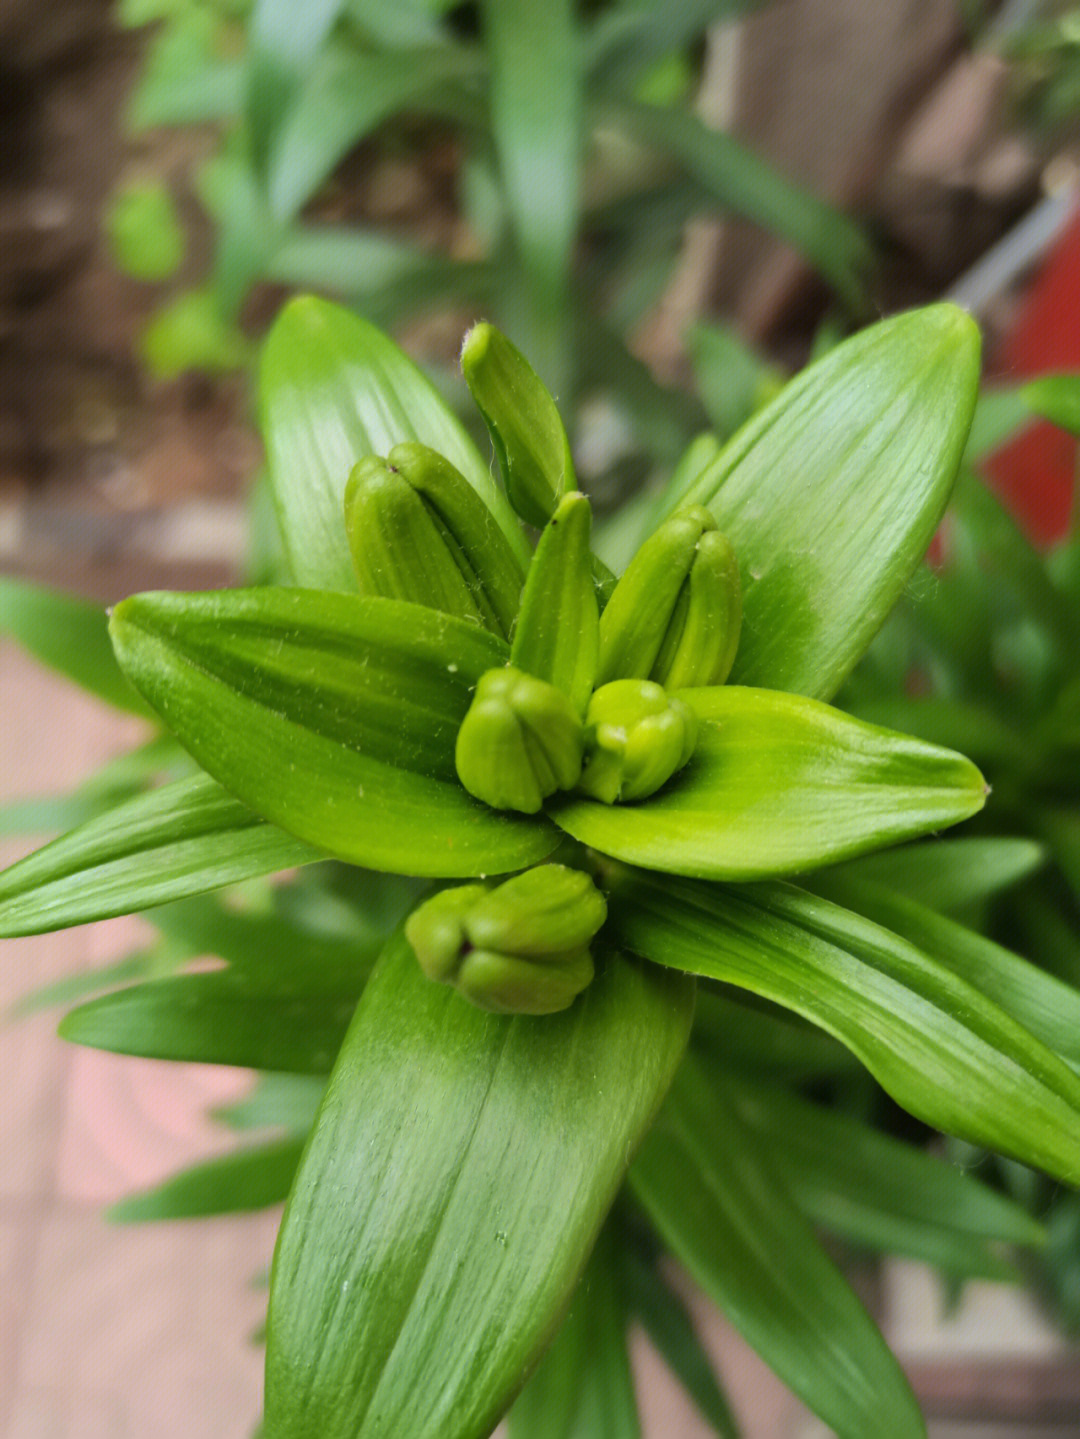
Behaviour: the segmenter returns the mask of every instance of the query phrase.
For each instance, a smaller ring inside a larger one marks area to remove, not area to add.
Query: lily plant
[[[625,1349],[626,1313],[656,1311],[638,1272],[666,1250],[682,1263],[803,1400],[841,1436],[913,1439],[926,1430],[897,1360],[815,1234],[815,1209],[791,1159],[815,1106],[756,1083],[737,1060],[756,1040],[802,1056],[816,1027],[921,1122],[1074,1182],[1080,1179],[1080,1080],[1023,994],[1030,966],[999,950],[983,975],[815,893],[812,872],[962,821],[985,803],[984,779],[961,754],[848,716],[829,703],[893,608],[935,532],[961,461],[978,385],[978,332],[964,313],[944,304],[888,320],[843,343],[792,381],[723,448],[694,446],[658,500],[653,531],[617,578],[591,552],[591,517],[555,402],[514,345],[486,324],[465,337],[462,371],[491,439],[497,476],[444,401],[391,341],[351,312],[305,298],[284,309],[264,348],[260,394],[269,473],[291,584],[199,594],[149,593],[123,600],[110,619],[120,669],[199,768],[120,804],[18,863],[0,879],[0,934],[28,933],[150,907],[249,878],[324,861],[431,882],[374,961],[251,953],[230,972],[190,975],[170,1019],[140,1008],[142,985],[81,1005],[61,1028],[78,1041],[186,1058],[201,1027],[200,1056],[330,1076],[289,1195],[271,1271],[264,1428],[267,1439],[483,1438],[509,1409],[512,1436],[639,1433]],[[1037,1239],[1034,1224],[966,1177],[919,1154],[904,1199],[907,1217],[950,1225],[957,1246]],[[682,1375],[719,1433],[733,1432],[710,1378]],[[896,1139],[859,1155],[885,1168]]]

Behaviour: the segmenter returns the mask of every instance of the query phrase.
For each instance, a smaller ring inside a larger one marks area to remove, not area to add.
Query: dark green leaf
[[[864,234],[850,219],[789,181],[730,136],[710,128],[688,110],[624,103],[613,106],[613,118],[642,144],[663,152],[722,206],[794,245],[830,282],[849,306],[858,309],[864,302],[864,280],[872,261],[872,251]]]
[[[126,913],[217,888],[236,881],[324,859],[325,855],[265,821],[227,794],[211,778],[200,774],[135,797],[30,855],[0,875],[0,936],[38,933]]]
[[[962,820],[983,806],[985,782],[968,760],[915,739],[866,726],[821,703],[796,695],[723,686],[680,691],[702,721],[695,755],[683,772],[644,804],[614,806],[570,798],[551,807],[552,818],[575,838],[616,858],[670,872],[719,879],[750,879],[796,872]]]
[[[268,1337],[266,1424],[271,1439],[353,1439],[361,1432],[485,1439],[558,1324],[634,1149],[651,1121],[684,1049],[690,1021],[691,992],[665,982],[661,971],[614,957],[569,1011],[542,1018],[492,1016],[474,1008],[448,988],[424,980],[408,945],[392,941],[370,982],[338,1061],[286,1214],[274,1263]]]
[[[650,1340],[720,1439],[739,1439],[739,1429],[727,1400],[720,1388],[711,1362],[696,1333],[691,1316],[682,1300],[655,1270],[630,1252],[620,1260],[620,1272],[630,1309],[643,1325]]]
[[[989,1249],[988,1243],[1034,1245],[1044,1242],[1043,1230],[1023,1209],[958,1168],[857,1119],[757,1082],[731,1086],[731,1096],[741,1117],[773,1155],[776,1169],[797,1206],[816,1224],[858,1245],[918,1258],[959,1277],[1016,1278],[1016,1269]]]
[[[737,990],[722,992],[702,986],[699,990],[692,1043],[699,1052],[715,1058],[739,1073],[798,1081],[862,1072],[854,1055],[829,1034],[785,1010]]]
[[[810,885],[907,939],[971,987],[978,990],[1068,1063],[1080,1069],[1080,992],[989,939],[878,882],[831,875],[814,876]]]
[[[58,1026],[61,1036],[76,1043],[112,1052],[161,1059],[232,1065],[305,1074],[328,1074],[356,1005],[367,968],[360,963],[355,981],[346,991],[340,982],[329,992],[301,971],[292,982],[277,976],[241,975],[226,971],[192,974],[136,985],[99,997],[71,1011]]]
[[[454,617],[402,601],[314,591],[271,589],[188,595],[143,595],[126,600],[113,612],[113,640],[126,670],[202,765],[266,818],[351,864],[403,873],[450,876],[511,871],[546,856],[557,844],[557,833],[542,821],[503,815],[470,799],[455,778],[454,741],[480,675],[506,662],[507,647],[491,634]]]
[[[465,48],[444,46],[400,52],[362,52],[344,45],[329,45],[318,58],[284,114],[270,150],[268,162],[268,197],[274,218],[281,221],[296,215],[332,172],[342,158],[383,121],[400,110],[425,109],[425,99],[449,81],[470,77],[477,69],[476,57]]]
[[[612,1237],[605,1232],[601,1237],[571,1301],[569,1311],[553,1343],[513,1405],[508,1417],[508,1439],[640,1439],[641,1433],[627,1347],[626,1320],[615,1269],[618,1253]]]
[[[920,1439],[925,1430],[914,1398],[897,1363],[860,1302],[819,1245],[808,1223],[794,1206],[753,1133],[743,1125],[727,1095],[688,1061],[678,1074],[659,1121],[631,1170],[630,1183],[672,1251],[779,1376],[843,1439]]]
[[[0,632],[9,634],[38,660],[115,707],[145,716],[149,711],[116,662],[108,635],[108,616],[103,607],[77,597],[24,581],[0,577]]]
[[[308,297],[291,301],[279,316],[265,344],[260,377],[262,426],[268,454],[271,484],[292,569],[297,582],[319,588],[355,591],[356,585],[344,529],[344,488],[353,465],[367,454],[385,455],[396,443],[417,439],[450,460],[469,480],[496,517],[524,567],[530,552],[515,516],[466,432],[432,385],[388,338],[348,310]]]
[[[844,1042],[897,1102],[928,1125],[1013,1156],[1074,1183],[1080,1180],[1080,1080],[1044,1045],[977,989],[907,941],[859,916],[787,885],[717,886],[634,872],[621,883],[610,905],[608,927],[616,941],[652,959],[748,989],[800,1013]]]
[[[564,380],[562,346],[567,315],[569,271],[579,215],[579,169],[583,139],[581,56],[573,0],[552,0],[541,6],[533,0],[482,0],[480,7],[490,72],[490,124],[506,193],[507,205],[530,292],[532,331],[529,360],[557,393]]]
[[[966,438],[977,391],[979,335],[969,317],[952,306],[938,305],[896,317],[857,334],[805,370],[736,434],[684,499],[709,505],[740,556],[745,617],[732,680],[828,698],[864,652],[925,552],[948,500]]]
[[[266,1145],[239,1150],[194,1166],[175,1175],[154,1188],[125,1198],[109,1208],[105,1216],[114,1222],[127,1223],[192,1218],[258,1210],[283,1202],[286,1198],[305,1143],[302,1138],[280,1140]]]

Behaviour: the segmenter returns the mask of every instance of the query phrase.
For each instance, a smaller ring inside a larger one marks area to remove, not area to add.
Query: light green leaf
[[[692,1319],[683,1301],[667,1284],[658,1270],[645,1264],[630,1251],[620,1258],[620,1274],[631,1311],[644,1327],[651,1342],[720,1439],[739,1439],[740,1432],[729,1404],[718,1383],[712,1364],[695,1331]]]
[[[795,1207],[752,1131],[744,1126],[724,1090],[708,1082],[690,1060],[680,1070],[660,1119],[631,1170],[630,1184],[674,1254],[778,1375],[843,1439],[920,1439],[926,1430],[904,1375],[866,1311],[817,1241],[810,1226]]]
[[[289,112],[296,89],[312,66],[344,5],[345,0],[310,0],[298,7],[289,0],[255,0],[249,28],[251,59],[245,109],[253,152],[260,166],[264,163],[269,145]]]
[[[114,191],[108,201],[103,220],[111,261],[121,271],[138,279],[153,281],[165,279],[174,273],[182,263],[186,246],[186,236],[169,187],[161,179],[144,179],[126,184]]]
[[[571,1301],[570,1309],[552,1345],[514,1403],[508,1417],[508,1439],[640,1439],[641,1432],[627,1348],[626,1319],[616,1275],[617,1246],[607,1231],[603,1232]]]
[[[276,220],[286,220],[297,214],[349,151],[388,117],[403,110],[425,110],[425,101],[449,82],[471,77],[477,70],[477,56],[463,47],[411,48],[406,52],[361,52],[350,46],[331,44],[322,52],[290,103],[274,136],[267,163],[269,205]]]
[[[1034,1245],[1044,1242],[1044,1232],[1026,1211],[960,1169],[908,1143],[884,1134],[858,1119],[755,1081],[731,1087],[731,1098],[740,1115],[772,1155],[774,1165],[796,1205],[815,1224],[857,1245],[914,1257],[960,1277],[1016,1279],[1016,1267],[991,1250],[988,1243]]]
[[[965,465],[977,465],[1032,421],[1032,409],[1025,401],[1022,388],[1010,385],[982,389],[977,402],[964,456]]]
[[[688,766],[657,794],[638,805],[606,805],[571,797],[550,807],[551,818],[578,840],[616,858],[664,871],[718,879],[754,879],[808,869],[959,821],[983,807],[986,787],[979,772],[963,757],[909,737],[870,727],[812,699],[766,691],[723,686],[679,691],[702,721],[697,747]]]
[[[611,956],[599,977],[567,1012],[542,1018],[492,1016],[423,977],[405,941],[393,940],[373,975],[341,1053],[287,1209],[275,1255],[268,1330],[266,1430],[269,1439],[360,1439],[364,1436],[425,1433],[431,1439],[486,1439],[559,1322],[634,1149],[649,1126],[683,1051],[690,1023],[691,992],[664,979],[662,971]]]
[[[810,1019],[846,1044],[893,1098],[923,1122],[976,1144],[998,1150],[1074,1183],[1080,1181],[1080,1081],[1058,1057],[976,988],[902,938],[853,913],[787,885],[715,886],[634,871],[621,883],[609,906],[608,928],[616,942],[660,962],[751,990]]]
[[[989,897],[1031,875],[1047,861],[1046,847],[1023,837],[995,837],[936,839],[863,857],[846,864],[836,878],[881,883],[933,910],[946,911],[958,910]]]
[[[149,1190],[125,1198],[106,1210],[106,1217],[113,1222],[128,1223],[201,1217],[258,1210],[283,1202],[287,1197],[303,1148],[304,1139],[291,1138],[236,1151],[188,1168]]]
[[[253,1090],[242,1100],[212,1112],[213,1118],[235,1130],[246,1130],[273,1127],[283,1129],[292,1134],[304,1136],[311,1128],[325,1089],[325,1083],[321,1077],[270,1072],[260,1075]]]
[[[297,582],[319,588],[353,591],[357,588],[344,530],[344,491],[349,474],[356,461],[369,454],[384,455],[397,443],[417,439],[446,457],[462,472],[491,509],[524,567],[529,559],[529,548],[515,516],[468,435],[432,385],[389,339],[353,313],[313,297],[292,300],[281,312],[265,344],[260,377],[262,428],[267,449],[271,484],[292,569]]]
[[[488,632],[432,609],[395,600],[303,590],[269,589],[187,595],[153,594],[128,598],[113,612],[112,633],[120,662],[204,768],[265,818],[338,858],[373,869],[448,877],[510,871],[542,858],[556,846],[558,834],[541,820],[503,815],[473,800],[455,779],[454,742],[478,678],[506,661],[507,647]]]
[[[914,899],[894,891],[882,882],[840,875],[812,876],[810,886],[900,935],[970,986],[974,987],[1073,1067],[1080,1068],[1080,991],[982,935],[936,912]]]
[[[864,282],[874,256],[866,236],[850,219],[791,182],[727,134],[710,128],[686,109],[623,102],[611,107],[612,119],[641,143],[664,153],[725,208],[797,247],[831,284],[850,307],[858,310],[864,303]]]
[[[845,341],[803,372],[734,436],[684,499],[709,505],[737,550],[742,574],[745,619],[732,681],[829,698],[862,655],[921,559],[945,508],[959,464],[977,393],[979,337],[970,317],[952,306],[937,305],[889,319]]]
[[[88,970],[82,970],[22,995],[6,1013],[5,1018],[16,1020],[52,1007],[72,1006],[102,991],[124,984],[160,976],[172,969],[177,968],[195,956],[183,948],[159,942],[150,948],[134,951],[115,962]]]
[[[153,38],[140,74],[125,108],[125,124],[137,133],[161,125],[187,125],[227,121],[237,118],[241,111],[247,75],[247,58],[227,55],[222,46],[222,28],[219,19],[202,6],[187,6]]]
[[[203,775],[178,781],[131,799],[26,857],[0,875],[0,937],[40,933],[139,910],[238,881],[326,858],[324,854],[272,825],[228,795],[209,777]]]
[[[366,975],[366,966],[360,964],[352,984],[299,971],[291,980],[280,975],[223,971],[190,974],[138,984],[98,997],[69,1012],[59,1026],[60,1036],[73,1042],[111,1052],[160,1059],[231,1065],[304,1074],[328,1074],[353,1012]]]
[[[0,577],[0,633],[7,633],[39,661],[116,708],[146,716],[148,708],[117,665],[108,636],[108,614],[103,607],[70,594],[18,579]]]

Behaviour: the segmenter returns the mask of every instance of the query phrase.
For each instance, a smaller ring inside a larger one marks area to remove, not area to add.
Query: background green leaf
[[[303,1149],[304,1138],[288,1138],[257,1146],[250,1146],[188,1168],[149,1190],[125,1198],[106,1210],[106,1217],[114,1222],[127,1223],[201,1217],[262,1209],[285,1201]]]

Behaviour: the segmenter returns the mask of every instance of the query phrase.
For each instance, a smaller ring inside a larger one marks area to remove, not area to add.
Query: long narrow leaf
[[[791,1201],[753,1133],[744,1126],[723,1091],[706,1081],[689,1060],[678,1075],[660,1120],[631,1170],[631,1185],[672,1250],[766,1362],[843,1439],[919,1439],[926,1431],[914,1398],[897,1363],[870,1318]]]
[[[650,1123],[684,1049],[690,1020],[691,993],[653,968],[614,957],[569,1011],[539,1019],[491,1016],[423,977],[405,941],[392,941],[369,983],[336,1067],[286,1212],[274,1262],[268,1331],[266,1430],[271,1439],[358,1439],[362,1436],[424,1434],[431,1439],[484,1439],[519,1388],[561,1317],[633,1152]]]
[[[139,910],[257,876],[327,858],[324,854],[272,825],[230,796],[206,775],[170,784],[128,801],[31,854],[0,875],[0,937],[40,933]]]
[[[752,879],[797,872],[968,818],[984,804],[986,787],[980,773],[964,757],[911,738],[872,728],[812,699],[766,691],[723,686],[680,691],[701,722],[697,748],[689,765],[645,805],[607,805],[583,799],[565,799],[550,810],[555,821],[577,839],[619,859],[665,871],[719,879]]]
[[[514,870],[547,855],[557,844],[557,832],[542,821],[506,816],[474,801],[455,779],[453,743],[481,673],[506,661],[507,647],[487,632],[429,608],[394,600],[286,589],[185,595],[153,594],[126,599],[113,613],[112,636],[125,669],[203,766],[261,815],[338,858],[373,869],[447,877]]]
[[[931,909],[947,911],[960,909],[1008,888],[1033,873],[1046,862],[1046,849],[1035,841],[1018,837],[968,837],[930,841],[863,857],[844,866],[838,877],[882,883]]]
[[[302,1152],[304,1139],[291,1138],[233,1152],[182,1171],[152,1189],[126,1198],[111,1206],[106,1217],[115,1222],[128,1223],[200,1217],[258,1210],[283,1202],[286,1198]]]
[[[589,1261],[556,1339],[516,1400],[508,1418],[508,1439],[640,1439],[641,1430],[632,1380],[626,1333],[626,1318],[616,1272],[616,1247],[610,1235],[603,1233]]]
[[[976,988],[902,938],[857,915],[787,885],[716,886],[635,872],[626,878],[609,910],[609,926],[622,944],[657,961],[743,987],[796,1011],[836,1036],[856,1054],[884,1088],[912,1114],[938,1129],[1009,1155],[1073,1183],[1080,1181],[1080,1080],[1056,1055]]]

